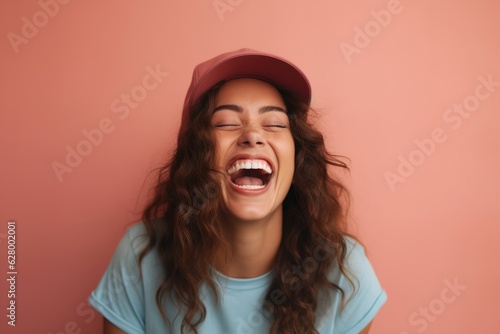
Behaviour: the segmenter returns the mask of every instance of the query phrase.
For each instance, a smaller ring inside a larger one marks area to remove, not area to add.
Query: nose
[[[247,146],[252,147],[265,145],[266,141],[265,137],[261,129],[257,125],[253,124],[248,124],[243,127],[240,137],[238,139],[238,146]]]

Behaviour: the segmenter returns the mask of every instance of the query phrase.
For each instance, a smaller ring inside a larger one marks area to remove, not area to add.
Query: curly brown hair
[[[283,203],[283,223],[282,240],[274,266],[275,274],[262,308],[265,312],[274,316],[270,333],[301,334],[318,333],[315,328],[316,314],[323,289],[333,289],[339,292],[344,302],[344,291],[337,285],[329,281],[328,276],[334,264],[352,282],[345,264],[346,250],[346,217],[349,204],[349,192],[333,175],[332,167],[348,171],[348,166],[339,156],[331,154],[326,150],[323,136],[308,120],[309,105],[292,94],[277,87],[285,103],[289,116],[290,128],[295,144],[295,169],[292,185]],[[147,246],[139,256],[140,262],[149,251],[156,251],[167,275],[155,294],[157,305],[166,322],[169,322],[162,306],[162,300],[172,294],[185,311],[181,327],[195,333],[198,325],[205,319],[206,309],[198,294],[201,285],[206,282],[218,299],[218,292],[211,274],[211,267],[216,254],[221,248],[229,251],[229,246],[222,232],[220,179],[224,176],[215,167],[215,140],[211,119],[217,93],[223,83],[216,85],[193,107],[189,116],[189,126],[180,130],[176,149],[169,163],[160,169],[154,196],[144,211],[143,218],[149,238]],[[305,270],[301,276],[291,275],[290,267],[299,266]]]

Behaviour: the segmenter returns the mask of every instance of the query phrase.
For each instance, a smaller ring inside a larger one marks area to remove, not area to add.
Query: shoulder
[[[371,267],[368,259],[366,255],[365,249],[363,245],[355,239],[349,236],[344,236],[345,246],[345,255],[342,264],[348,275],[344,275],[340,270],[338,261],[334,263],[330,272],[331,277],[334,281],[334,283],[340,283],[337,281],[341,281],[347,278],[353,278],[356,276],[358,276]]]
[[[149,240],[147,232],[146,227],[143,222],[137,222],[127,228],[118,245],[116,251],[119,254],[133,252],[137,256],[142,252],[147,245]]]
[[[121,329],[128,333],[144,333],[145,319],[145,303],[147,299],[144,282],[145,275],[141,275],[139,267],[139,255],[147,244],[147,237],[145,227],[141,223],[137,223],[127,229],[117,246],[109,264],[97,287],[91,294],[89,298],[89,303],[107,319]],[[142,272],[148,274],[149,270],[142,270]]]
[[[135,247],[139,246],[143,246],[148,240],[148,236],[146,228],[144,222],[140,221],[128,227],[125,232],[125,236],[124,237],[128,238],[130,241],[134,246]]]
[[[339,287],[344,293],[333,293],[333,303],[335,315],[333,322],[329,324],[337,330],[334,332],[345,333],[357,333],[367,326],[385,302],[387,297],[366,254],[364,246],[353,238],[346,236],[346,255],[344,259],[344,268],[345,274],[341,272],[338,265],[333,266],[330,274],[331,282]]]
[[[345,235],[346,251],[343,266],[345,270],[345,275],[340,270],[337,262],[333,267],[332,274],[339,282],[341,287],[348,285],[351,285],[347,290],[352,290],[353,294],[355,294],[357,290],[368,287],[375,287],[381,291],[382,291],[373,267],[366,253],[365,247],[355,239]]]
[[[146,253],[141,260],[141,255],[147,246],[149,239],[146,228],[143,222],[138,222],[126,228],[126,229],[115,250],[110,263],[108,270],[112,270],[112,272],[119,271],[125,273],[136,273],[140,276],[144,275],[148,277],[151,268],[157,261],[157,257],[156,252],[152,251]],[[138,273],[142,271],[142,275]]]
[[[345,236],[344,238],[346,242],[346,251],[345,264],[348,269],[353,270],[361,270],[365,269],[367,262],[369,262],[366,252],[365,247],[359,242],[355,239],[349,236]]]

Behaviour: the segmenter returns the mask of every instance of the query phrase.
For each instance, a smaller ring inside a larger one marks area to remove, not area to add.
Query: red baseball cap
[[[221,54],[198,65],[194,69],[191,83],[186,95],[183,110],[181,128],[187,126],[189,118],[189,111],[192,107],[211,87],[220,82],[238,78],[253,78],[265,81],[275,86],[291,92],[295,94],[309,105],[311,98],[311,88],[308,80],[304,73],[296,66],[287,60],[274,55],[246,48],[245,48],[234,51]]]

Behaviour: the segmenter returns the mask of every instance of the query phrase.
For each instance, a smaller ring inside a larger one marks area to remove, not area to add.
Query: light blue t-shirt
[[[153,334],[162,333],[179,334],[183,316],[178,307],[170,298],[164,306],[170,324],[164,322],[156,303],[156,292],[164,276],[164,271],[155,252],[149,252],[142,261],[142,279],[140,278],[137,259],[147,240],[144,224],[140,223],[129,228],[119,244],[107,269],[98,286],[92,293],[89,299],[90,304],[112,323],[128,334]],[[265,298],[273,276],[272,271],[259,277],[248,279],[238,279],[227,277],[215,271],[213,277],[219,289],[220,302],[216,304],[212,291],[207,285],[203,284],[199,295],[207,310],[206,317],[198,328],[198,334],[267,334],[274,319],[269,310],[262,307]],[[358,334],[374,317],[386,300],[386,294],[381,287],[361,245],[348,237],[348,253],[346,265],[355,276],[356,293],[352,296],[353,289],[345,277],[338,270],[333,270],[329,278],[346,292],[346,298],[352,297],[340,313],[341,303],[340,293],[331,290],[331,303],[318,309],[316,328],[320,334]],[[292,282],[300,282],[301,275],[306,275],[309,270],[313,270],[319,259],[308,258],[303,261],[302,266],[291,270],[287,277]],[[277,290],[271,294],[272,302],[279,303],[286,297]],[[273,304],[268,300],[268,306]]]

